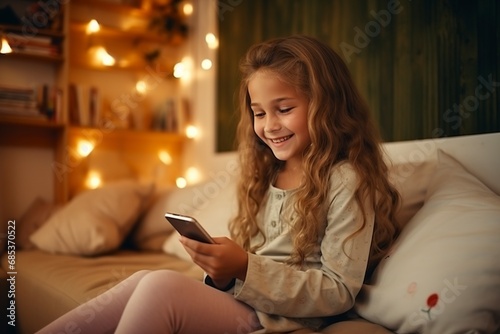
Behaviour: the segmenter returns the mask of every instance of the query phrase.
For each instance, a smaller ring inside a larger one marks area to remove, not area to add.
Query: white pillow
[[[236,182],[232,181],[222,186],[213,182],[200,185],[191,189],[193,198],[200,198],[196,202],[196,206],[195,210],[183,214],[188,214],[194,217],[207,231],[211,236],[216,237],[224,236],[229,237],[228,222],[234,217],[237,212],[236,189]],[[192,260],[179,241],[179,234],[174,232],[166,239],[163,245],[163,251],[168,254],[176,256],[190,262]]]
[[[208,197],[202,193],[202,185],[190,186],[184,188],[172,188],[164,189],[157,194],[152,204],[147,210],[136,226],[132,236],[133,243],[138,249],[153,250],[160,250],[165,240],[174,230],[172,226],[164,217],[165,212],[172,212],[187,215],[191,214],[201,205],[206,202],[205,198]]]
[[[430,183],[424,206],[406,226],[389,256],[382,260],[375,272],[371,284],[365,285],[357,299],[355,309],[360,316],[399,333],[491,333],[500,326],[500,197],[492,192],[451,157],[438,150],[438,167]]]
[[[91,256],[108,252],[118,248],[132,227],[152,192],[154,188],[153,184],[140,184],[134,181],[127,180],[108,184],[102,188],[83,192],[76,196],[66,205],[50,217],[46,223],[30,236],[30,240],[40,249],[53,253]]]
[[[389,178],[391,182],[399,192],[401,196],[401,207],[396,216],[397,221],[404,227],[417,212],[423,206],[428,186],[431,179],[434,174],[437,164],[437,160],[429,160],[417,164],[409,162],[395,164],[389,166]]]

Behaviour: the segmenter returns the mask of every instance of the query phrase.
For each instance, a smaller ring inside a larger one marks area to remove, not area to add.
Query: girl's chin
[[[276,159],[283,161],[284,161],[288,160],[289,156],[290,155],[281,151],[273,150],[272,151]]]

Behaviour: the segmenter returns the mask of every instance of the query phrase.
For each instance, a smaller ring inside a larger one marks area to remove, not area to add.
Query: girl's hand
[[[246,275],[248,260],[248,255],[246,251],[233,241],[226,237],[221,237],[213,238],[216,244],[209,244],[200,242],[181,236],[180,241],[194,262],[198,265],[211,277],[213,282],[218,286],[222,286],[227,285],[234,277],[244,281]]]

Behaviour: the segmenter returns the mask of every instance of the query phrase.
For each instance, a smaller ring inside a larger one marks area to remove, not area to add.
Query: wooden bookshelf
[[[165,167],[168,182],[175,184],[175,178],[182,174],[182,153],[186,138],[183,134],[149,131],[147,125],[143,126],[146,130],[110,128],[104,129],[75,126],[69,123],[69,86],[75,72],[91,77],[95,71],[101,75],[116,72],[129,74],[135,78],[146,78],[144,72],[148,64],[143,60],[123,66],[117,65],[110,68],[97,68],[89,64],[83,56],[88,46],[85,34],[85,21],[79,19],[75,12],[83,11],[87,13],[100,12],[104,18],[116,17],[120,18],[127,17],[144,22],[148,21],[154,13],[143,5],[148,1],[140,1],[140,5],[120,4],[95,0],[74,0],[61,5],[61,26],[57,29],[38,29],[37,34],[51,38],[60,43],[60,54],[52,56],[21,52],[0,55],[0,59],[10,60],[22,75],[26,86],[32,86],[31,73],[23,72],[23,63],[46,69],[48,83],[62,89],[62,112],[57,122],[50,120],[43,116],[18,116],[7,114],[0,114],[0,147],[46,148],[53,152],[54,159],[52,165],[54,184],[54,201],[60,203],[65,203],[75,194],[87,167],[87,163],[75,164],[74,153],[79,139],[92,139],[96,145],[95,152],[112,151],[124,157],[132,168],[138,170],[159,163],[158,151],[166,151],[170,156],[173,162]],[[128,29],[110,24],[103,24],[99,38],[112,48],[130,49],[142,56],[145,50],[155,45],[170,48],[168,54],[175,56],[170,60],[162,59],[162,67],[153,67],[157,72],[167,73],[166,67],[172,67],[177,60],[176,55],[177,44],[147,30],[135,28]],[[4,33],[23,34],[22,26],[0,24],[0,31]],[[104,86],[112,85],[112,81],[103,80],[100,76],[93,84]],[[7,84],[11,82],[5,76],[0,78],[0,84]],[[130,93],[121,90],[114,98],[119,98],[121,93]],[[152,113],[150,108],[144,113]],[[38,76],[44,80],[45,76]]]

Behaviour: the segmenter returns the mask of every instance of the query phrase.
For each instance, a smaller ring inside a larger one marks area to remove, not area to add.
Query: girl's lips
[[[269,139],[272,143],[277,144],[284,142],[291,138],[294,135],[288,135],[288,136],[277,138],[269,138]]]

